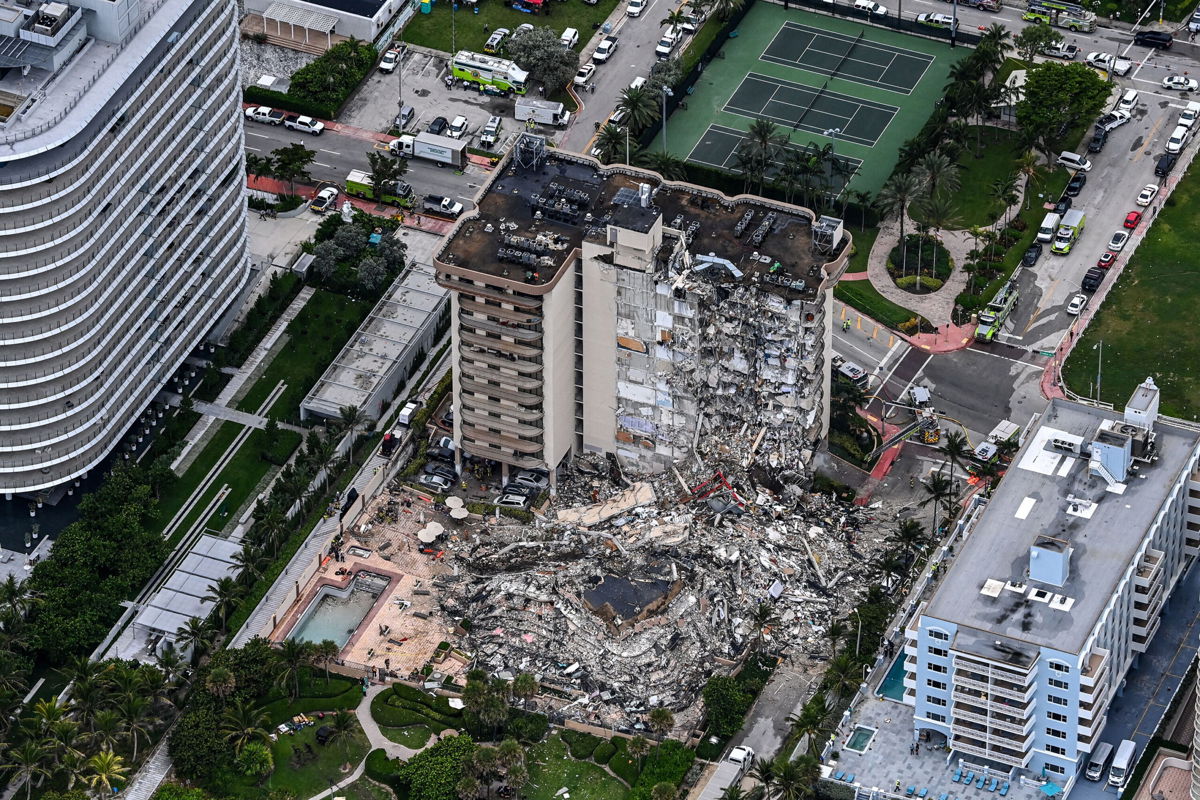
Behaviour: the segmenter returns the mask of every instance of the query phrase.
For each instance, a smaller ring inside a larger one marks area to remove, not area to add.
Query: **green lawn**
[[[162,493],[158,505],[159,520],[164,527],[181,508],[203,479],[225,452],[242,429],[241,425],[231,422],[217,422],[210,430],[212,434],[209,440],[181,477]]]
[[[958,160],[962,190],[953,194],[956,229],[988,225],[998,220],[1005,206],[991,195],[990,188],[994,183],[1016,173],[1016,161],[1023,155],[1017,144],[1019,132],[987,126],[972,126],[962,152]],[[918,207],[913,208],[913,219],[920,218]],[[976,150],[977,135],[983,144]]]
[[[363,777],[340,790],[337,795],[346,797],[346,800],[393,800],[394,794],[391,789],[376,782],[366,777]]]
[[[273,465],[260,456],[266,445],[266,434],[261,428],[253,431],[215,481],[216,488],[228,483],[230,491],[214,511],[206,523],[206,528],[220,530],[227,524],[230,515],[236,513],[266,474],[272,469]],[[303,437],[296,431],[281,429],[278,434],[282,447],[290,454],[302,443]]]
[[[271,408],[271,416],[298,422],[300,403],[369,313],[374,304],[318,289],[297,316],[287,327],[287,340],[249,391],[238,403],[237,409],[255,413],[281,380],[288,386]]]
[[[389,740],[413,749],[423,748],[428,742],[431,735],[435,733],[433,729],[428,726],[419,724],[410,726],[397,728],[391,727],[381,727],[381,731]]]
[[[838,282],[834,289],[835,298],[853,307],[887,327],[894,329],[916,317],[915,313],[902,307],[882,296],[868,280]]]
[[[1200,372],[1191,366],[1200,361],[1200,340],[1191,319],[1200,300],[1200,268],[1196,267],[1195,250],[1196,231],[1200,228],[1200,185],[1190,171],[1175,188],[1100,309],[1064,366],[1064,381],[1069,388],[1083,396],[1093,392],[1100,349],[1093,349],[1103,340],[1103,352],[1101,400],[1123,406],[1137,385],[1151,375],[1161,389],[1162,413],[1190,420],[1200,416]],[[1130,195],[1141,187],[1124,187]],[[1106,235],[1104,231],[1093,231],[1090,235]]]
[[[594,33],[593,24],[603,23],[617,5],[617,0],[601,0],[594,6],[573,0],[564,4],[549,0],[546,7],[552,12],[548,20],[545,15],[532,15],[513,10],[501,2],[482,2],[477,5],[478,15],[463,7],[456,12],[451,11],[451,3],[444,0],[434,4],[431,13],[425,14],[418,12],[405,28],[402,38],[405,42],[435,49],[451,55],[458,50],[481,52],[490,32],[502,27],[514,31],[523,23],[551,27],[558,33],[568,27],[575,27],[581,34],[575,50],[581,50]],[[453,12],[455,18],[453,27],[449,18]]]
[[[556,793],[561,787],[567,787],[573,800],[624,800],[629,790],[604,768],[590,761],[577,761],[569,756],[567,747],[558,734],[543,742],[530,748],[528,755],[530,782],[522,793],[524,800],[554,800]]]
[[[354,709],[361,703],[363,696],[360,683],[344,676],[332,675],[327,685],[322,671],[314,670],[301,680],[300,695],[295,701],[277,689],[265,699],[260,709],[268,715],[272,726],[288,720],[300,713],[328,712]]]
[[[315,738],[319,725],[307,726],[293,735],[280,736],[271,746],[275,762],[275,771],[258,786],[250,779],[238,776],[237,781],[230,780],[224,789],[228,796],[240,800],[260,800],[273,790],[284,790],[299,799],[308,798],[328,789],[330,785],[346,776],[341,767],[348,763],[353,768],[364,758],[370,748],[365,735],[356,724],[353,734],[345,741],[335,741],[325,745],[317,744]],[[306,744],[312,747],[313,758],[305,748]]]

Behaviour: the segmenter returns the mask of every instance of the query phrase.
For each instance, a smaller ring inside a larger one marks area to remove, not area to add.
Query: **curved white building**
[[[74,0],[70,3],[0,0],[0,490],[7,495],[45,490],[79,476],[99,463],[236,298],[248,278],[236,4],[233,0]]]

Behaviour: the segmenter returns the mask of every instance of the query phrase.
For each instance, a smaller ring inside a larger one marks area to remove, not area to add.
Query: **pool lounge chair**
[[[961,780],[962,774],[962,770],[960,766],[956,771],[952,780],[957,783]]]
[[[911,798],[914,797],[916,790],[916,786],[908,786],[905,792],[905,797]]]
[[[968,771],[966,775],[963,780],[963,784],[967,785],[971,784],[975,776],[974,771]]]
[[[943,793],[939,795],[938,800],[948,800],[949,795],[947,794],[949,793]]]
[[[977,779],[975,783],[976,788],[981,789],[983,788],[986,778],[984,775],[980,775]]]
[[[847,783],[853,784],[855,780],[855,774],[851,773],[847,775],[845,779]]]
[[[840,781],[844,779],[845,775],[845,771],[837,771],[834,776],[835,780]]]
[[[997,778],[992,778],[988,787],[988,792],[995,792],[999,786],[999,782]]]
[[[927,797],[929,790],[926,788],[922,788],[920,792],[917,793],[917,797],[923,800]]]
[[[1008,782],[1004,782],[999,791],[999,796],[1003,797],[1007,795],[1009,791],[1010,785]]]

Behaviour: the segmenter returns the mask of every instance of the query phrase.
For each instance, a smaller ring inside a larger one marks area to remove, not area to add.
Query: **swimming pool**
[[[288,636],[289,639],[318,643],[325,640],[333,640],[339,647],[344,647],[390,582],[386,576],[361,571],[347,587],[324,586],[320,589]]]
[[[858,725],[854,730],[845,744],[844,749],[861,753],[866,751],[877,730],[876,728],[869,727]]]
[[[903,702],[905,688],[903,682],[906,670],[904,666],[905,654],[902,649],[890,667],[880,687],[879,694],[885,698],[899,702]]]

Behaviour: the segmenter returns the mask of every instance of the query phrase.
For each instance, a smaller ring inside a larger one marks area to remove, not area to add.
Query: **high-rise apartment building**
[[[1104,733],[1109,704],[1139,653],[1144,653],[1159,627],[1162,608],[1192,558],[1200,552],[1200,434],[1158,418],[1159,390],[1149,378],[1135,392],[1122,414],[1056,399],[1025,435],[1022,446],[988,505],[969,523],[953,564],[928,603],[919,608],[906,632],[906,701],[915,706],[914,731],[945,735],[955,758],[996,771],[998,764],[1062,782],[1073,776]]]
[[[197,344],[213,328],[247,281],[245,213],[236,3],[231,0],[0,0],[0,488],[7,495],[45,490],[83,474],[103,460]]]
[[[850,249],[840,222],[791,205],[745,196],[735,198],[624,166],[601,167],[591,159],[546,148],[542,138],[524,134],[480,192],[477,211],[460,221],[435,259],[439,282],[452,290],[455,439],[466,453],[518,468],[555,468],[569,455],[587,452],[611,454],[633,471],[656,472],[692,452],[699,441],[721,443],[745,458],[770,458],[780,469],[804,467],[827,426],[829,317],[831,298],[826,283]]]

